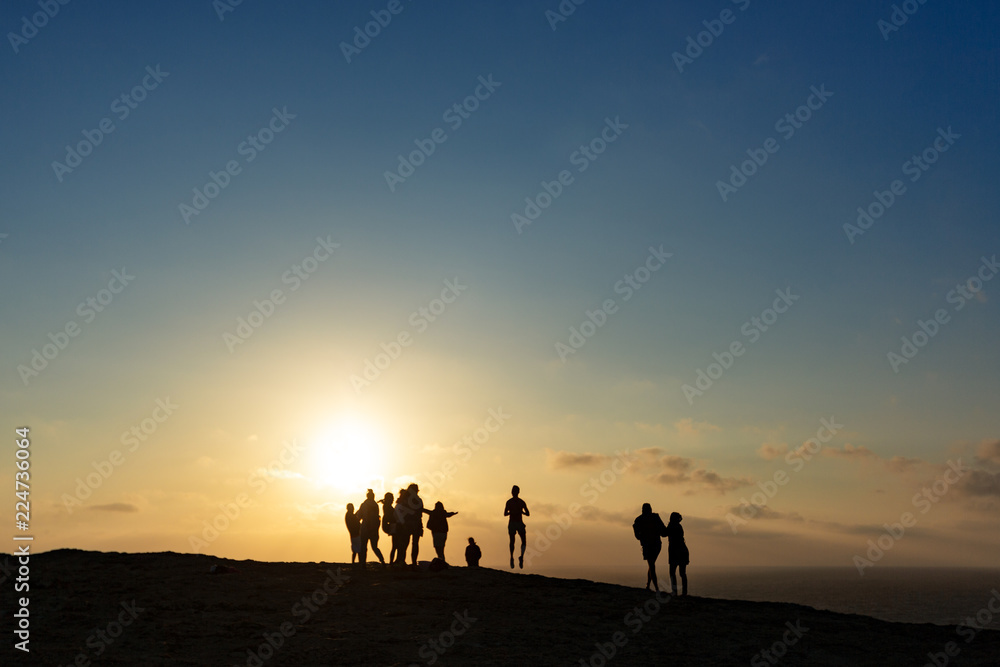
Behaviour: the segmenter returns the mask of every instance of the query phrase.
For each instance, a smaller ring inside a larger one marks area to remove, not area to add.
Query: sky
[[[504,502],[517,483],[528,506],[528,571],[559,574],[586,567],[645,569],[630,526],[645,501],[664,517],[680,511],[695,566],[804,565],[856,567],[993,565],[1000,542],[1000,352],[998,195],[999,7],[990,2],[697,3],[657,2],[357,3],[210,2],[65,4],[17,0],[0,9],[4,117],[0,190],[0,416],[10,438],[29,428],[30,527],[35,550],[174,551],[263,560],[346,561],[350,554],[343,507],[416,481],[428,506],[439,500],[452,512],[448,557],[455,562],[470,535],[482,545],[486,566],[507,566]],[[18,473],[15,443],[0,460],[4,479]]]

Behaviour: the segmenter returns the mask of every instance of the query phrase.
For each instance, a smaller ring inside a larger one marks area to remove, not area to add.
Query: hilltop
[[[886,622],[862,616],[839,614],[794,604],[736,601],[696,597],[659,599],[640,588],[487,569],[453,568],[440,572],[386,570],[371,564],[363,570],[336,563],[280,563],[230,560],[201,555],[166,553],[133,554],[58,550],[31,557],[31,664],[86,666],[90,663],[120,665],[509,665],[806,665],[924,665],[930,652],[944,654],[950,641],[961,651],[950,665],[995,665],[1000,651],[1000,632],[982,631],[968,644],[951,627]],[[0,595],[4,609],[15,609],[13,587],[7,584]],[[209,574],[212,565],[235,568],[235,573]],[[4,614],[4,636],[11,638],[11,615]],[[21,664],[27,655],[10,649]]]

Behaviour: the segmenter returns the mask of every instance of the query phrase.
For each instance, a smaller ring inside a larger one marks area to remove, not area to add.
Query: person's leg
[[[676,571],[678,566],[674,563],[670,563],[669,567],[670,569],[670,574],[671,590],[673,595],[677,595],[677,586]]]
[[[419,549],[419,542],[420,536],[415,533],[412,537],[412,552],[411,550],[412,564],[417,566],[417,561]]]
[[[521,538],[521,547],[519,561],[519,567],[523,570],[523,564],[526,547],[526,529],[523,525],[517,530]]]
[[[682,564],[679,566],[680,570],[680,574],[682,585],[682,595],[687,595],[688,591],[688,582],[686,572],[686,564]]]
[[[508,530],[509,534],[510,565],[513,570],[514,567],[514,558],[515,536],[516,531],[513,527],[509,526]]]
[[[384,556],[378,547],[379,535],[377,531],[371,534],[370,540],[373,552],[380,562],[380,563],[384,564],[385,562]]]

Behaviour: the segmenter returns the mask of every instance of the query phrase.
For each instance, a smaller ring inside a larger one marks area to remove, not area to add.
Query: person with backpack
[[[411,552],[413,566],[417,566],[417,561],[419,549],[419,540],[423,533],[423,513],[431,514],[424,507],[423,501],[419,496],[419,486],[415,483],[411,483],[407,488],[405,506],[407,511],[405,517],[406,530],[412,543]],[[405,564],[405,551],[402,559]]]
[[[655,566],[655,562],[662,548],[661,538],[668,535],[667,529],[659,515],[652,512],[650,503],[643,503],[641,513],[633,522],[633,531],[635,536],[639,541],[642,548],[642,557],[648,564],[646,590],[650,590],[650,583],[654,586],[656,591],[659,592],[658,581]]]
[[[360,535],[362,545],[360,562],[365,565],[367,557],[368,544],[371,543],[372,551],[382,564],[386,562],[378,547],[380,520],[378,504],[376,503],[373,489],[367,489],[366,500],[360,506],[357,513],[361,520]]]

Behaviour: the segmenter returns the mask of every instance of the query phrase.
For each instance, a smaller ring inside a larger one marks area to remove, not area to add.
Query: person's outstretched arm
[[[455,515],[459,512],[455,511],[453,512],[447,512],[446,515],[447,517],[451,517]]]

